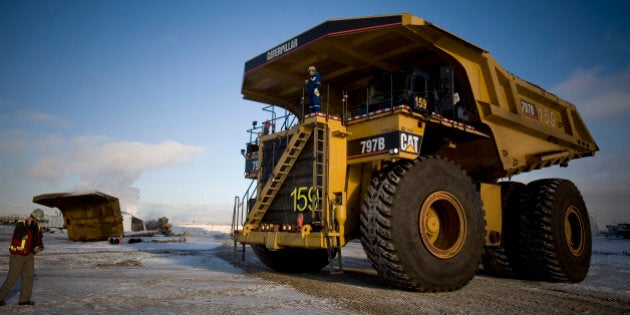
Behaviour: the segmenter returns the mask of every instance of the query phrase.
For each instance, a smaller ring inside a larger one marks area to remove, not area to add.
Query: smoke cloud
[[[205,150],[201,147],[184,145],[173,141],[168,141],[156,144],[150,144],[129,141],[109,142],[103,137],[80,137],[72,140],[64,145],[65,150],[58,150],[40,159],[29,171],[32,177],[54,183],[70,181],[75,183],[73,191],[90,191],[97,190],[118,197],[122,208],[134,215],[137,211],[137,204],[139,200],[139,189],[133,186],[143,172],[183,164],[199,156]]]

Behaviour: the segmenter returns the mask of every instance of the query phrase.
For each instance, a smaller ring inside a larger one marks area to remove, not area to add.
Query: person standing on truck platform
[[[266,120],[263,125],[263,133],[264,135],[268,135],[270,131],[271,123],[269,120]]]
[[[16,224],[9,249],[10,254],[8,275],[0,288],[0,306],[6,305],[4,299],[11,289],[19,277],[21,277],[21,283],[19,300],[18,305],[34,305],[35,303],[30,300],[33,286],[34,270],[34,254],[44,250],[41,228],[39,222],[44,220],[44,212],[40,209],[35,209],[28,218]]]
[[[306,87],[308,88],[309,100],[309,109],[311,114],[313,113],[320,112],[321,106],[321,100],[320,96],[321,86],[321,77],[315,66],[309,66],[308,68],[309,78],[305,80]]]

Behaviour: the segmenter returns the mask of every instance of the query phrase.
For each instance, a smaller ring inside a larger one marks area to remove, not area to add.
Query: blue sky
[[[596,157],[573,161],[567,169],[554,167],[515,178],[526,182],[540,177],[563,177],[576,181],[600,226],[613,221],[630,221],[630,168],[626,162],[630,156],[628,136],[630,85],[630,5],[623,1],[454,1],[439,3],[432,1],[146,1],[0,1],[0,213],[13,214],[29,213],[33,195],[76,190],[99,190],[120,197],[124,207],[147,219],[165,215],[174,221],[229,222],[234,196],[242,194],[248,182],[242,178],[244,163],[239,152],[249,138],[245,131],[253,120],[263,120],[262,105],[243,100],[240,90],[245,61],[328,19],[408,12],[430,21],[489,51],[507,70],[570,101],[577,106],[601,149]]]

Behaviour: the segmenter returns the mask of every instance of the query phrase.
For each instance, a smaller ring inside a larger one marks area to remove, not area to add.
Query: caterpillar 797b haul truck
[[[246,159],[245,177],[253,180],[246,194],[235,198],[233,229],[235,250],[248,243],[261,262],[282,273],[316,271],[329,265],[331,273],[340,271],[342,247],[353,239],[359,239],[371,263],[381,277],[398,288],[421,291],[452,291],[467,284],[481,265],[492,275],[556,281],[580,282],[590,267],[591,237],[588,211],[577,187],[569,180],[557,178],[541,179],[525,184],[507,180],[513,175],[555,165],[566,166],[572,159],[593,156],[598,148],[574,105],[504,70],[487,51],[423,19],[407,14],[329,20],[245,62],[242,90],[243,98],[269,105],[263,108],[273,116],[263,124],[254,123],[249,143],[242,152]],[[310,114],[304,98],[304,82],[311,64],[321,73],[321,111]],[[278,107],[287,114],[276,115]]]

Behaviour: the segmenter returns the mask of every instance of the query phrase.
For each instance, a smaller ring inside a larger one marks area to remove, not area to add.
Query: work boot
[[[0,307],[3,306],[7,305],[6,304],[6,302],[2,300],[0,300]]]
[[[28,300],[29,301],[19,302],[18,305],[35,305],[35,302]]]

